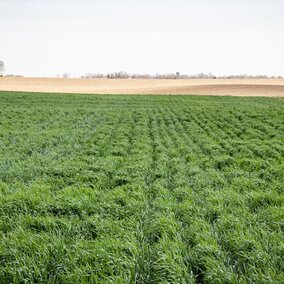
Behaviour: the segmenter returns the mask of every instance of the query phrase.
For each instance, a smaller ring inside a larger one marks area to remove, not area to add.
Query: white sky
[[[191,74],[212,72],[217,75],[242,74],[251,74],[284,75],[284,0],[153,0],[5,0],[0,0],[0,59],[6,63],[6,74],[21,74],[27,76],[55,76],[67,71],[74,77],[89,73],[108,73],[122,70],[133,73],[155,73],[178,72]]]

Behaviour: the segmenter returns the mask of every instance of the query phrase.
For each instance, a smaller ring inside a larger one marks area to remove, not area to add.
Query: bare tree
[[[101,73],[88,73],[81,77],[82,78],[89,78],[87,79],[92,78],[99,78],[99,79],[107,77],[103,74]]]
[[[123,71],[118,72],[112,73],[111,73],[109,78],[116,79],[125,79],[131,77],[129,74]]]
[[[68,79],[70,77],[70,73],[63,73],[62,76],[64,79]]]
[[[0,76],[2,77],[5,70],[5,65],[3,61],[0,61]]]

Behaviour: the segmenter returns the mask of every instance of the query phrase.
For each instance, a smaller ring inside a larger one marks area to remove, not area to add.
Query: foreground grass
[[[284,237],[283,157],[284,151],[284,99],[210,97],[102,96],[8,93],[1,92],[0,100],[0,283],[284,283]]]

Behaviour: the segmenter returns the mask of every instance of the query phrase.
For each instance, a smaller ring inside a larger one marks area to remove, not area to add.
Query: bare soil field
[[[185,79],[179,80],[147,79],[69,79],[47,78],[20,78],[4,77],[0,79],[0,91],[15,91],[38,92],[70,93],[111,94],[162,94],[177,95],[181,94],[203,95],[255,96],[278,97],[284,97],[284,79]]]

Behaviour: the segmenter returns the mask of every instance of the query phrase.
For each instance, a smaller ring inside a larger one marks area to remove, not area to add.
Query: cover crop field
[[[284,99],[260,98],[170,96],[114,96],[12,93],[1,92],[0,100],[0,283],[284,283],[284,220],[283,174],[284,170]]]

